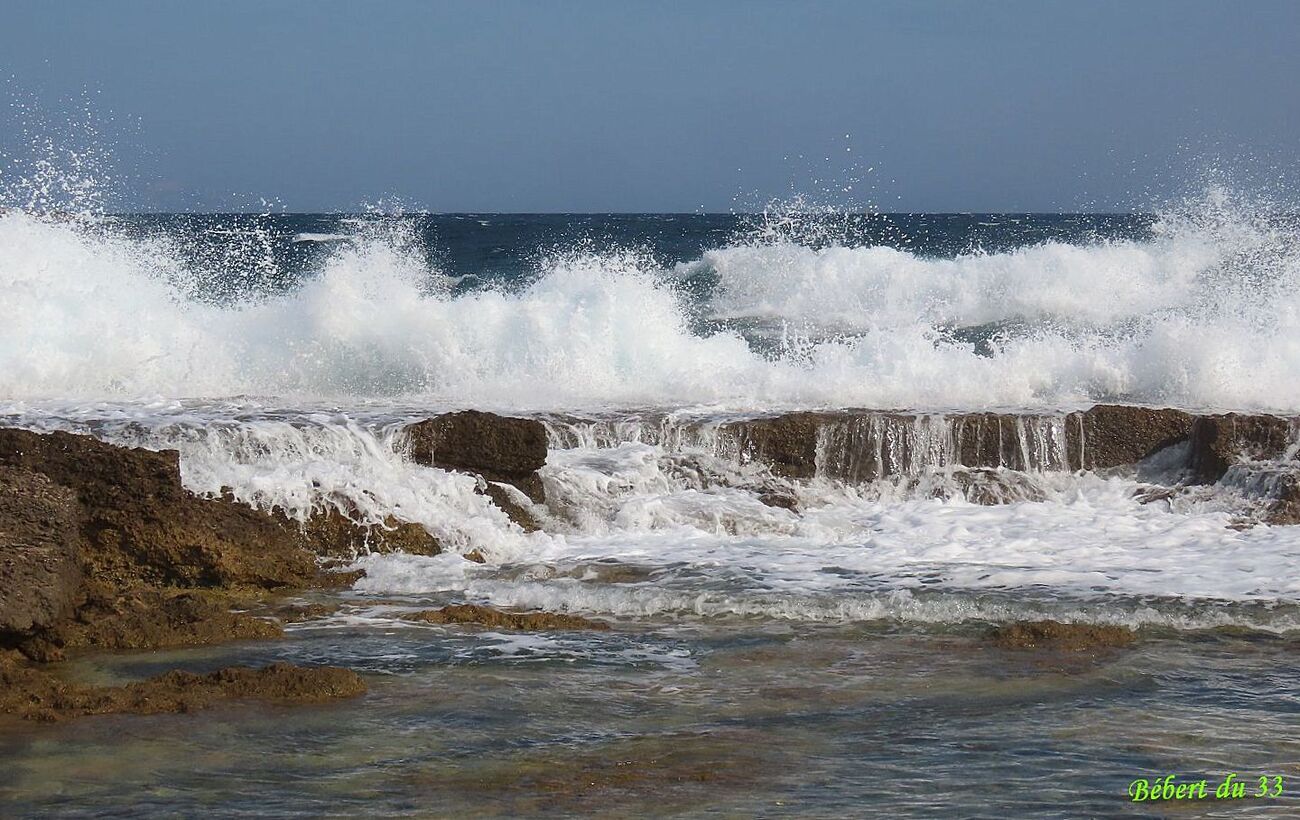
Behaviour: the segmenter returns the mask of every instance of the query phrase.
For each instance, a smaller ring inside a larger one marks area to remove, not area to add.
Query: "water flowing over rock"
[[[350,560],[364,554],[400,552],[408,554],[431,556],[441,553],[442,547],[439,540],[418,523],[400,521],[390,516],[380,523],[368,526],[359,524],[337,509],[330,509],[311,516],[306,522],[285,521],[285,526],[298,528],[307,545],[315,554],[342,560]]]
[[[1275,511],[1266,518],[1273,524],[1289,521],[1287,482],[1277,476],[1299,467],[1300,420],[1263,415],[1199,416],[1177,409],[1098,405],[1087,410],[1055,413],[914,413],[861,410],[798,412],[764,417],[706,421],[668,416],[634,419],[588,420],[556,416],[545,420],[552,447],[617,447],[621,441],[654,444],[674,453],[686,449],[709,452],[728,462],[764,466],[770,479],[752,475],[745,477],[757,497],[772,497],[791,510],[797,508],[789,492],[772,494],[766,483],[828,479],[857,486],[885,482],[904,494],[940,497],[960,496],[979,504],[1041,500],[1040,475],[1075,471],[1134,472],[1139,465],[1153,465],[1163,480],[1181,486],[1222,481],[1230,467],[1262,474],[1248,480],[1236,478],[1233,485],[1252,498],[1268,499]]]
[[[367,691],[364,681],[352,671],[335,667],[302,667],[279,662],[262,668],[228,667],[204,675],[177,670],[144,680],[120,686],[90,686],[64,681],[0,650],[0,711],[29,720],[52,722],[78,716],[125,713],[134,714],[155,714],[196,711],[226,700],[253,699],[285,703],[321,703],[337,699],[354,697]]]
[[[1051,620],[1014,622],[995,628],[988,637],[995,646],[1008,649],[1038,649],[1060,651],[1080,652],[1128,646],[1136,641],[1136,633],[1127,627],[1080,623],[1065,623]]]
[[[1211,483],[1220,480],[1232,465],[1246,461],[1295,461],[1300,450],[1300,419],[1269,415],[1234,414],[1197,416],[1191,434],[1191,467],[1200,481]]]
[[[559,613],[537,612],[516,613],[473,604],[447,606],[440,609],[416,612],[403,616],[406,620],[432,624],[473,624],[493,628],[528,631],[551,630],[609,630],[608,624],[577,616]]]

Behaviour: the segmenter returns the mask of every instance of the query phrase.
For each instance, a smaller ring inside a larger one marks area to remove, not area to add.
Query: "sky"
[[[23,103],[0,110],[0,146],[16,157],[36,120],[73,120],[86,104],[119,173],[118,203],[141,210],[228,210],[254,208],[263,198],[291,211],[352,210],[382,201],[438,211],[621,212],[744,210],[798,193],[822,204],[914,211],[1036,211],[1142,209],[1153,197],[1167,196],[1207,169],[1277,178],[1300,163],[1300,1],[999,2],[850,2],[535,0],[512,2],[338,2],[331,0],[188,2],[5,0],[0,31],[0,91]]]

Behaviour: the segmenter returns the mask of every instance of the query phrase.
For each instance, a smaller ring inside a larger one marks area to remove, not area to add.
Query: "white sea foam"
[[[519,292],[488,290],[451,295],[448,282],[401,240],[359,226],[353,242],[336,242],[319,270],[291,293],[217,306],[190,297],[193,273],[163,243],[128,240],[83,222],[59,224],[12,211],[0,220],[0,394],[9,398],[263,395],[290,398],[382,398],[543,409],[607,406],[722,406],[745,409],[804,406],[1057,407],[1103,400],[1218,408],[1300,410],[1300,255],[1290,223],[1261,226],[1258,219],[1167,222],[1152,240],[1069,245],[1052,243],[1001,253],[934,259],[887,248],[809,248],[785,242],[738,242],[673,271],[661,271],[636,254],[576,254],[556,256]],[[694,332],[694,310],[674,286],[679,277],[713,271],[719,283],[702,313],[713,318],[758,320],[781,327],[785,344],[764,354],[734,331]],[[992,326],[979,344],[956,329]]]

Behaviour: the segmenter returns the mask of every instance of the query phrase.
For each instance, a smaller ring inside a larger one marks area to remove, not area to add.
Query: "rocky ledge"
[[[0,711],[41,719],[114,711],[187,710],[225,699],[250,697],[307,700],[358,694],[365,686],[348,670],[277,666],[262,670],[225,670],[205,676],[178,672],[122,687],[87,687],[69,683],[49,670],[71,650],[148,650],[282,635],[278,619],[251,615],[269,594],[350,585],[358,574],[324,572],[322,558],[347,559],[362,551],[440,552],[441,544],[418,523],[394,519],[363,526],[345,509],[327,509],[302,522],[247,506],[230,497],[197,497],[182,486],[178,453],[119,447],[86,436],[5,428],[0,437]],[[1196,415],[1169,409],[1102,406],[1071,414],[916,414],[855,411],[791,414],[713,424],[700,439],[743,461],[759,462],[782,481],[828,476],[852,483],[949,467],[997,476],[1017,471],[1131,469],[1137,463],[1158,463],[1181,484],[1231,483],[1266,498],[1270,523],[1300,523],[1300,419],[1266,415]],[[406,427],[398,443],[415,463],[475,474],[482,491],[524,528],[536,528],[546,500],[539,470],[546,462],[549,430],[543,422],[468,411],[435,417]],[[410,618],[426,623],[513,629],[603,629],[608,625],[574,616],[505,612],[467,605],[415,613]],[[1004,630],[993,637],[1002,646],[1050,645],[1068,648],[1125,642],[1128,636],[1040,624]],[[771,503],[786,503],[777,486]]]
[[[763,462],[774,475],[797,480],[822,476],[855,483],[922,475],[927,471],[946,470],[976,486],[967,498],[984,503],[1027,497],[1025,492],[998,492],[998,485],[1018,480],[1014,474],[1035,471],[1135,471],[1139,465],[1157,462],[1163,479],[1178,488],[1223,483],[1264,502],[1263,520],[1272,524],[1300,524],[1300,417],[1259,414],[1194,414],[1174,409],[1098,405],[1085,411],[1057,414],[1008,414],[986,413],[925,414],[864,411],[806,412],[724,423],[717,428],[713,444],[743,460]]]
[[[91,687],[68,682],[59,675],[57,663],[74,650],[147,650],[282,636],[279,619],[249,614],[280,592],[351,585],[359,574],[324,571],[322,559],[348,559],[363,551],[440,552],[438,540],[418,523],[390,520],[365,527],[339,508],[322,511],[305,521],[292,520],[278,511],[260,511],[227,497],[199,497],[183,488],[178,453],[115,446],[84,435],[0,428],[0,712],[41,720],[115,712],[187,711],[230,699],[258,698],[289,702],[312,702],[361,694],[366,686],[353,671],[328,667],[302,668],[279,663],[264,669],[229,668],[201,676],[179,671],[119,687]],[[507,482],[528,499],[541,497],[537,469],[546,458],[543,425],[482,414],[453,414],[412,428],[413,455],[439,467],[475,472],[488,496],[497,482]],[[496,613],[496,623],[547,629],[524,615]],[[490,622],[483,619],[446,617],[445,623]]]

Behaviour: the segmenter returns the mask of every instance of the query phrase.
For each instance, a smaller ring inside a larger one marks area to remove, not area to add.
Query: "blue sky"
[[[1300,158],[1300,2],[762,2],[332,2],[65,2],[8,0],[0,30],[0,83],[56,120],[87,93],[125,175],[124,202],[139,208],[225,210],[271,198],[290,210],[350,209],[385,197],[443,211],[723,211],[798,192],[851,205],[873,202],[885,210],[1064,210],[1138,207],[1179,187],[1203,165],[1225,165],[1242,174],[1288,172]],[[16,113],[0,114],[0,144],[16,142]]]

